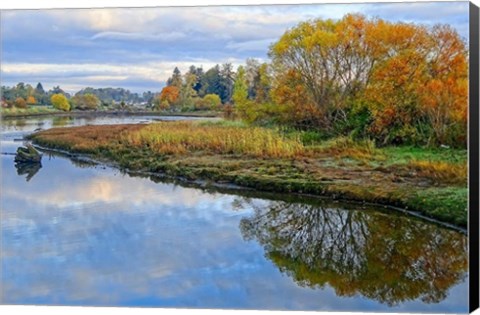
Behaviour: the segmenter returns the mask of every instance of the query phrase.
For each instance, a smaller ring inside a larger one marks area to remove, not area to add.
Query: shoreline
[[[265,192],[290,195],[296,194],[385,206],[408,213],[451,225],[461,230],[465,230],[467,219],[466,205],[467,193],[464,185],[438,181],[407,164],[399,164],[380,166],[374,166],[365,161],[352,164],[345,164],[346,159],[327,153],[319,153],[313,156],[293,157],[256,157],[247,154],[217,153],[198,151],[187,152],[179,155],[165,154],[148,145],[136,146],[127,143],[125,136],[140,133],[144,125],[109,125],[108,129],[110,133],[106,133],[103,126],[90,126],[63,128],[55,128],[35,133],[27,137],[38,147],[66,154],[71,157],[83,157],[133,173],[153,176],[181,179],[191,182],[203,182],[209,185],[216,185],[245,188]],[[169,128],[198,128],[190,125],[166,123]],[[204,132],[213,127],[198,127]],[[195,129],[187,129],[194,133]]]
[[[253,187],[243,186],[234,183],[218,182],[202,179],[192,180],[180,175],[169,175],[165,173],[155,172],[151,172],[143,170],[135,170],[121,167],[117,162],[98,159],[92,157],[87,154],[78,153],[74,153],[64,150],[45,147],[34,143],[35,148],[42,152],[46,152],[69,158],[78,162],[83,163],[113,168],[130,175],[146,177],[155,182],[155,179],[163,182],[170,183],[184,187],[205,190],[213,190],[221,193],[246,195],[249,197],[259,197],[259,195],[266,195],[273,200],[286,200],[290,198],[298,198],[305,197],[317,201],[330,201],[333,203],[342,203],[360,206],[370,206],[374,208],[378,211],[384,211],[391,210],[423,220],[464,234],[468,233],[467,228],[439,220],[421,213],[420,211],[410,210],[393,205],[358,200],[345,198],[337,198],[325,195],[320,195],[297,192],[290,192],[287,196],[280,192],[265,190],[259,190]]]
[[[73,111],[69,112],[62,112],[42,113],[8,114],[6,115],[2,113],[0,116],[1,120],[8,120],[21,118],[42,117],[94,117],[117,116],[148,116],[169,117],[174,116],[189,117],[210,118],[214,118],[221,117],[221,113],[207,112],[163,112],[141,111]]]

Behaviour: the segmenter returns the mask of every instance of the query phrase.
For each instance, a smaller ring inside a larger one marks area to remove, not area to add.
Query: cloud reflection
[[[375,300],[357,296],[340,296],[331,285],[319,287],[300,286],[282,273],[291,269],[288,258],[285,266],[271,259],[269,248],[275,249],[276,224],[284,221],[273,221],[253,229],[252,241],[245,241],[239,228],[241,218],[255,222],[264,211],[270,215],[269,209],[278,204],[269,200],[252,199],[252,204],[239,202],[236,196],[217,193],[213,194],[194,189],[153,182],[146,178],[130,177],[110,168],[94,167],[79,168],[64,158],[44,158],[43,167],[29,182],[17,175],[12,158],[2,156],[2,183],[1,214],[3,289],[2,303],[19,304],[101,305],[264,309],[393,311],[391,310],[461,312],[466,311],[466,301],[458,299],[467,293],[466,283],[462,282],[452,288],[451,295],[439,303],[425,304],[418,300],[406,302],[394,309]],[[280,248],[282,254],[299,253],[298,257],[307,262],[317,251],[310,251],[313,245],[304,253],[297,248]],[[295,207],[284,210],[294,218],[308,210],[298,203]],[[294,233],[280,235],[279,240],[288,243]],[[382,220],[375,216],[374,223]],[[349,212],[338,208],[339,213]]]

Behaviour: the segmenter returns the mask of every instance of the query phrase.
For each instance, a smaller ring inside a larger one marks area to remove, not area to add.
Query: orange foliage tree
[[[167,102],[170,106],[176,104],[179,98],[180,92],[179,88],[175,86],[171,85],[172,86],[167,86],[163,88],[161,92],[159,97],[160,103]]]
[[[467,52],[466,45],[457,32],[447,25],[430,27],[414,24],[389,22],[378,19],[368,19],[361,15],[347,15],[339,20],[315,20],[302,23],[286,32],[270,49],[275,74],[271,91],[272,98],[278,105],[278,112],[296,115],[293,119],[305,123],[305,117],[317,117],[308,123],[311,127],[324,129],[332,133],[351,132],[349,121],[352,110],[358,103],[365,104],[370,118],[363,120],[369,124],[362,130],[368,130],[368,136],[375,139],[380,144],[395,144],[406,143],[466,145],[467,97]],[[297,116],[302,111],[309,114]]]
[[[425,84],[418,87],[418,94],[420,97],[421,108],[425,113],[434,132],[434,136],[430,139],[438,144],[445,143],[466,143],[467,133],[468,74],[467,51],[465,44],[458,34],[453,29],[448,26],[435,26],[432,32],[432,46],[427,67]]]
[[[31,96],[28,96],[26,102],[29,105],[34,105],[36,104],[36,100],[35,97]]]

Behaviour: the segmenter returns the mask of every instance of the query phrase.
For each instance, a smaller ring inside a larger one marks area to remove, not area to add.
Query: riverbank
[[[144,110],[140,111],[122,110],[92,111],[68,111],[68,112],[52,109],[45,108],[44,110],[29,110],[15,109],[15,111],[2,110],[1,114],[1,118],[6,120],[11,119],[35,117],[92,117],[115,116],[171,116],[194,117],[210,118],[215,117],[221,117],[221,112],[210,111],[182,112],[149,111]]]
[[[310,194],[344,200],[374,203],[404,208],[441,221],[464,227],[467,223],[467,172],[466,151],[446,149],[431,150],[414,148],[375,148],[370,142],[358,143],[344,138],[318,143],[305,144],[300,133],[285,133],[271,129],[247,127],[237,123],[173,122],[163,122],[149,125],[89,126],[51,129],[31,135],[33,142],[42,146],[88,155],[93,158],[114,163],[120,168],[181,177],[192,181],[203,180],[223,184],[233,184],[261,191]]]

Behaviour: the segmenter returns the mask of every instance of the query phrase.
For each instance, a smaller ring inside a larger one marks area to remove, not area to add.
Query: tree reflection
[[[273,201],[266,207],[257,206],[247,200],[255,211],[252,217],[242,219],[240,226],[243,237],[247,240],[255,239],[264,247],[267,257],[275,263],[281,271],[294,279],[299,285],[314,288],[330,285],[340,296],[351,296],[359,294],[392,306],[410,300],[419,298],[426,303],[437,303],[446,298],[449,287],[465,279],[467,268],[467,238],[460,233],[418,220],[391,213],[387,214],[371,210],[348,210],[310,205]]]
[[[57,116],[52,118],[52,126],[57,127],[63,127],[68,125],[72,123],[73,121],[73,117],[67,116]]]

